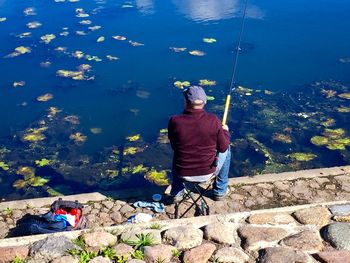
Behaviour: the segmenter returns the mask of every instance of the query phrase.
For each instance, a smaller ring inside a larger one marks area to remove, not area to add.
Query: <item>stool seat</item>
[[[177,219],[181,218],[187,214],[194,205],[198,214],[196,215],[209,215],[209,206],[203,196],[204,196],[206,192],[210,189],[215,179],[215,174],[214,174],[206,181],[187,181],[184,177],[183,183],[184,189],[184,193],[182,197],[183,198],[178,201],[174,202],[175,204],[175,218]],[[187,200],[191,200],[192,204],[185,210],[185,212],[180,215],[179,213],[179,209],[180,205],[184,203]],[[194,192],[198,193],[199,195],[196,199],[194,196]],[[205,185],[204,189],[203,187],[202,189],[201,185]]]

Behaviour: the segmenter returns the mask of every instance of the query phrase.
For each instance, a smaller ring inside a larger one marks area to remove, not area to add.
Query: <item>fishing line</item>
[[[247,11],[248,0],[245,0],[243,14],[241,19],[240,34],[239,32],[238,44],[236,48],[236,51],[234,59],[233,67],[230,84],[228,94],[226,98],[224,114],[223,116],[222,123],[224,125],[226,125],[228,113],[230,102],[232,92],[234,91],[237,86],[235,84],[235,79],[238,62],[239,55],[241,50],[241,46],[242,38],[244,30],[245,23]]]

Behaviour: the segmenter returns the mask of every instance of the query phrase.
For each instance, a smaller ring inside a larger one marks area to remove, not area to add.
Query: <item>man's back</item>
[[[168,127],[169,133],[169,137],[174,153],[173,168],[179,176],[196,176],[209,174],[214,172],[215,168],[213,165],[217,151],[222,152],[226,151],[229,145],[229,133],[223,130],[219,119],[213,114],[208,113],[201,109],[185,109],[184,114],[174,116],[170,119]]]

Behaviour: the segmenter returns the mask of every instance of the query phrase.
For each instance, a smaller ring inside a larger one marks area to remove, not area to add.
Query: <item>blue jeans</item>
[[[230,146],[225,152],[221,153],[219,153],[218,158],[218,164],[214,173],[215,173],[216,177],[213,187],[214,195],[217,196],[223,196],[226,192],[228,184],[228,175],[230,166],[231,156]],[[173,171],[172,170],[173,181],[172,179],[171,195],[174,196],[178,196],[183,194],[183,190],[184,190],[183,184],[184,180]]]

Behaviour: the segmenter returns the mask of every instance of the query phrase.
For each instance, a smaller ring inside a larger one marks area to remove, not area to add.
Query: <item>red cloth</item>
[[[82,212],[80,209],[75,208],[71,208],[66,210],[67,209],[60,208],[62,209],[59,209],[55,211],[54,210],[54,214],[59,215],[64,215],[69,214],[73,216],[75,216],[75,226],[77,225],[80,219]]]
[[[223,130],[221,122],[215,114],[208,113],[201,109],[193,109],[189,110],[185,110],[181,115],[172,116],[169,121],[168,128],[168,136],[174,151],[173,164],[174,171],[180,176],[195,176],[213,173],[215,170],[213,163],[217,152],[224,152],[228,149],[230,142],[230,136],[228,131]]]

